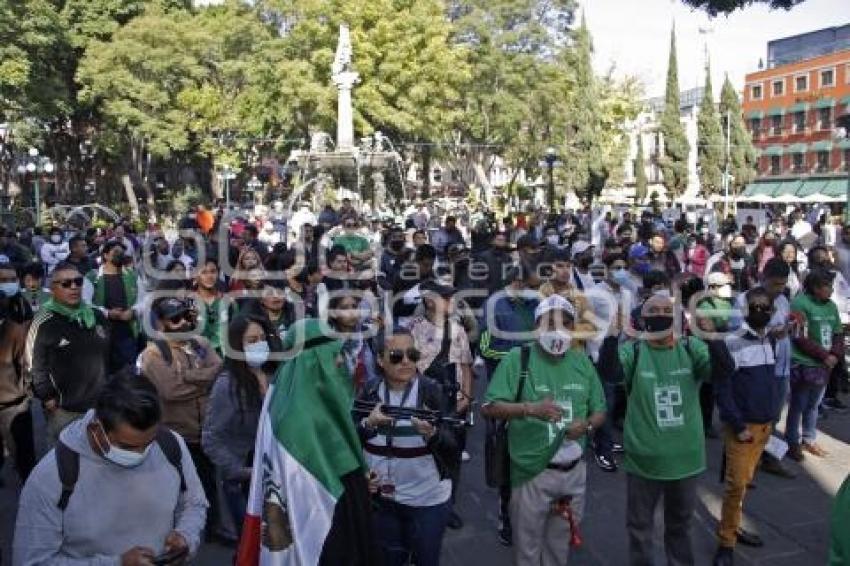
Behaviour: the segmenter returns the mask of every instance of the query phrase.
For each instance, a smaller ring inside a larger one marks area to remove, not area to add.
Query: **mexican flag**
[[[319,344],[303,351],[280,369],[275,386],[267,392],[258,429],[248,506],[237,558],[237,566],[274,565],[290,565],[305,566],[318,564],[345,489],[342,477],[354,471],[366,470],[361,447],[351,415],[352,389],[350,377],[335,363],[341,343],[327,340],[312,341]]]

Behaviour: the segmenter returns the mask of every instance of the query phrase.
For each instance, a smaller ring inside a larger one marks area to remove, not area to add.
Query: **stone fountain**
[[[317,132],[311,135],[309,150],[295,150],[289,155],[288,164],[297,166],[302,173],[303,184],[294,190],[289,200],[288,209],[290,213],[293,205],[307,188],[316,183],[320,185],[327,183],[330,171],[341,171],[356,179],[358,192],[361,186],[361,171],[366,168],[373,172],[371,176],[375,189],[375,202],[386,203],[387,197],[384,181],[384,172],[396,168],[403,186],[404,181],[401,169],[401,158],[388,139],[379,132],[361,139],[359,144],[355,145],[353,120],[352,91],[360,78],[352,64],[352,46],[349,28],[344,24],[339,27],[338,45],[332,67],[332,79],[338,91],[336,142],[325,132]],[[346,194],[343,188],[340,194]]]

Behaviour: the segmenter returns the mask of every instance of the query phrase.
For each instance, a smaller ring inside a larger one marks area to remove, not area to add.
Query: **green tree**
[[[195,88],[207,77],[208,71],[203,62],[204,48],[211,42],[204,32],[193,25],[191,13],[185,11],[165,12],[155,9],[134,19],[116,31],[109,42],[97,40],[90,42],[79,68],[77,77],[81,87],[79,95],[81,102],[97,106],[103,116],[107,139],[113,141],[112,146],[103,148],[115,154],[123,174],[122,180],[134,218],[140,216],[134,188],[140,186],[146,190],[149,210],[154,211],[154,194],[148,174],[152,158],[170,156],[189,147],[189,116],[179,107],[179,97],[187,90]]]
[[[572,74],[573,89],[565,111],[567,119],[561,172],[565,187],[590,202],[594,196],[599,194],[606,183],[610,171],[602,147],[603,143],[599,82],[592,68],[592,40],[583,15],[581,23],[575,34],[573,48],[565,54]]]
[[[806,0],[682,0],[686,5],[706,11],[709,15],[713,17],[719,14],[729,14],[734,11],[739,9],[743,9],[754,4],[766,4],[772,9],[784,9],[788,10]]]
[[[648,182],[646,172],[646,166],[642,136],[642,132],[639,131],[637,137],[637,151],[634,164],[635,170],[635,196],[636,204],[641,203],[647,198]]]
[[[701,187],[704,195],[707,196],[712,193],[718,193],[722,187],[722,173],[724,146],[724,141],[718,116],[713,97],[710,67],[707,65],[703,100],[699,110],[697,127],[698,131],[697,151],[698,155],[698,169]]]
[[[690,149],[684,128],[680,119],[680,102],[677,63],[675,28],[671,33],[671,42],[668,66],[664,111],[661,117],[660,128],[663,135],[664,147],[664,154],[660,161],[663,177],[663,182],[668,192],[671,197],[682,193],[687,186],[688,178],[688,167],[687,162]]]
[[[729,171],[733,178],[730,186],[739,190],[754,180],[756,174],[757,156],[751,137],[744,125],[740,101],[738,94],[727,76],[722,88],[720,102],[721,121],[723,126],[724,152],[724,165],[727,158],[729,162]],[[729,131],[729,156],[725,155],[726,132]]]
[[[570,91],[570,78],[559,59],[569,44],[570,30],[576,5],[575,0],[449,0],[447,12],[453,25],[452,42],[468,54],[471,76],[463,92],[463,114],[446,145],[449,156],[464,173],[467,180],[489,189],[488,175],[499,154],[506,157],[508,165],[533,177],[542,172],[539,163],[547,146],[558,146],[563,143],[565,118],[562,106]]]

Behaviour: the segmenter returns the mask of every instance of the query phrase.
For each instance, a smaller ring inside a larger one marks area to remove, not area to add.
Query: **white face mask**
[[[100,426],[102,431],[107,440],[107,444],[105,451],[103,446],[99,447],[103,452],[103,457],[116,465],[126,468],[135,468],[142,464],[147,457],[151,448],[151,443],[141,453],[129,450],[119,448],[109,443],[106,433],[101,424]]]
[[[549,245],[556,246],[559,244],[559,236],[557,235],[551,235],[547,236],[547,241]]]
[[[244,352],[246,359],[246,363],[253,368],[259,368],[267,362],[270,354],[270,348],[267,341],[261,341],[245,345]]]
[[[62,242],[62,236],[59,234],[54,234],[50,236],[51,243],[58,244]]]
[[[563,329],[543,331],[538,337],[538,341],[542,349],[548,353],[555,356],[561,356],[569,349],[571,342],[571,337],[570,333]]]
[[[20,289],[19,283],[17,281],[13,281],[0,284],[0,292],[4,293],[5,297],[11,297],[17,295]]]
[[[732,297],[732,290],[731,285],[727,284],[719,287],[718,292],[719,297],[727,299]]]

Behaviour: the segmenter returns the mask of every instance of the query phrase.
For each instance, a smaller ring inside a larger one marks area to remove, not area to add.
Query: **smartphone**
[[[156,566],[166,566],[174,563],[186,557],[188,553],[188,548],[179,548],[160,554],[152,559],[152,563]]]

